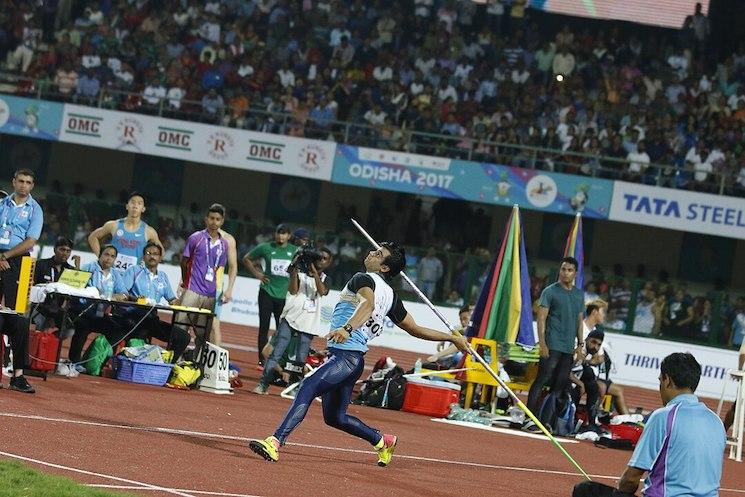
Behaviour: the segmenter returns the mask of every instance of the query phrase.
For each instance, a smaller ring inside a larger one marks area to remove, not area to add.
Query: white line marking
[[[24,461],[77,473],[109,479],[126,483],[135,484],[150,490],[160,491],[177,495],[184,497],[195,497],[188,493],[137,481],[99,473],[92,472],[68,466],[60,465],[22,456],[15,454],[0,451],[0,455]]]
[[[64,423],[138,431],[187,435],[209,438],[242,441],[248,441],[253,438],[213,433],[174,429],[161,427],[142,427],[83,421],[12,413],[0,413],[0,417],[5,417]],[[583,475],[573,472],[541,469],[537,468],[496,465],[458,460],[450,460],[400,454],[396,453],[396,458],[437,463],[449,465],[456,465],[513,471],[579,477]],[[308,448],[328,450],[332,451],[365,454],[371,454],[372,450],[351,449],[338,447],[291,442],[286,445]],[[619,480],[619,476],[589,474],[593,479]],[[718,491],[745,494],[745,490],[721,488]]]
[[[544,435],[540,435],[533,433],[527,433],[519,430],[488,426],[464,421],[444,419],[445,418],[434,418],[430,421],[455,425],[470,428],[478,429],[516,436],[546,441],[551,441]],[[557,437],[556,440],[561,443],[573,444],[577,444],[580,442],[576,440]]]
[[[260,497],[250,494],[244,494],[220,492],[203,491],[179,489],[174,489],[172,490],[187,491],[193,494],[209,495],[221,497]],[[85,486],[96,488],[120,490],[150,490],[157,491],[157,489],[144,488],[139,486],[121,485],[95,484],[85,484]]]

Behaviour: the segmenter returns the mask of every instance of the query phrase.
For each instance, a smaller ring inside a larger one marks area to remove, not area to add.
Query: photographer
[[[287,269],[290,277],[286,301],[276,335],[275,346],[265,365],[262,377],[253,392],[257,394],[267,394],[269,386],[274,379],[281,359],[293,335],[297,334],[299,339],[296,351],[296,361],[304,363],[314,336],[320,336],[320,297],[327,295],[329,290],[329,280],[323,272],[330,265],[332,258],[331,252],[326,247],[318,250],[307,246],[298,250]]]

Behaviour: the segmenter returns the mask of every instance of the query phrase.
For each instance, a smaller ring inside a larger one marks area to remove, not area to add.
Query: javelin
[[[530,410],[507,385],[481,356],[473,349],[469,342],[467,351],[475,360],[483,366],[486,370],[510,396],[516,404],[535,424],[543,433],[563,454],[580,472],[588,481],[591,481],[590,477],[583,469],[569,454]],[[453,335],[460,336],[460,332],[457,331],[430,301],[419,289],[407,275],[402,271],[400,274],[404,279],[414,290],[419,297],[437,316],[445,325]],[[355,219],[351,219],[351,222],[376,249],[380,249],[380,246]]]

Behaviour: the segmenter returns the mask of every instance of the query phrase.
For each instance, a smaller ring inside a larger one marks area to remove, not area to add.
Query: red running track
[[[390,467],[377,468],[375,455],[366,443],[325,426],[317,403],[283,449],[278,463],[272,464],[254,456],[245,446],[249,438],[265,437],[273,431],[290,402],[279,397],[277,388],[267,397],[249,393],[257,379],[255,352],[233,349],[230,359],[241,367],[245,387],[231,396],[173,390],[84,376],[74,379],[54,377],[45,382],[33,381],[39,392],[34,396],[0,390],[0,458],[24,458],[43,471],[64,475],[86,484],[120,488],[143,495],[240,496],[338,496],[361,497],[392,496],[516,495],[567,496],[580,477],[577,472],[549,441],[438,423],[414,414],[350,405],[350,411],[375,427],[399,435],[400,443]],[[596,480],[610,482],[621,472],[631,453],[600,449],[586,442],[565,444],[568,451]],[[745,495],[745,473],[741,464],[725,459],[722,497]],[[255,345],[255,330],[225,325],[224,341],[247,348]],[[656,392],[628,389],[631,406],[657,407]],[[375,348],[368,355],[370,363],[385,353],[406,366],[413,363],[417,355]]]

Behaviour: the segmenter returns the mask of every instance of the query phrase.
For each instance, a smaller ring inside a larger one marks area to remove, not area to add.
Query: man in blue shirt
[[[665,406],[652,413],[625,471],[622,475],[617,488],[598,483],[586,481],[574,486],[573,497],[618,497],[635,495],[641,478],[647,472],[642,491],[642,497],[660,497],[682,495],[693,497],[717,497],[720,484],[726,436],[721,420],[693,395],[701,377],[701,366],[690,353],[673,353],[663,360],[660,367],[660,395]]]
[[[15,192],[0,201],[0,281],[5,307],[15,310],[22,257],[28,255],[41,235],[43,220],[42,208],[31,195],[34,184],[34,172],[28,169],[20,169],[15,172],[12,184]],[[2,333],[7,334],[14,352],[14,370],[10,383],[10,389],[32,394],[35,390],[28,383],[23,375],[25,365],[27,336],[29,328],[29,320],[21,316],[12,314],[5,314],[2,323]]]
[[[128,295],[128,300],[135,301],[142,298],[150,305],[160,304],[163,299],[171,305],[177,300],[166,273],[159,271],[158,267],[162,256],[162,249],[157,243],[150,241],[145,246],[143,252],[143,263],[129,268],[124,274],[121,280],[120,292]],[[187,331],[181,328],[160,320],[155,310],[149,310],[138,306],[125,312],[125,321],[127,329],[137,328],[133,336],[139,338],[154,338],[169,343],[173,353],[172,362],[176,362],[185,350],[189,343],[190,337]]]

